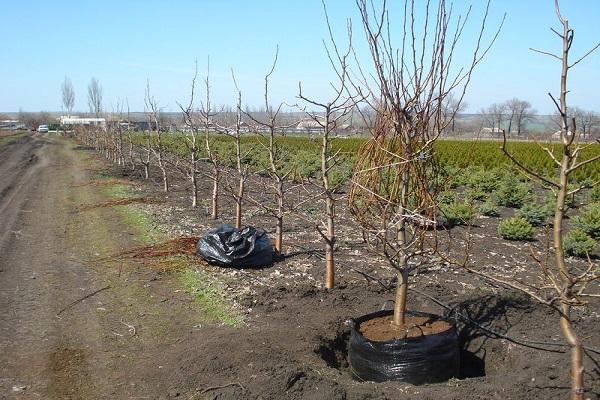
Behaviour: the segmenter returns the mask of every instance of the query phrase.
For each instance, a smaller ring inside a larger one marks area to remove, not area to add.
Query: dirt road
[[[0,148],[0,398],[157,398],[162,391],[151,382],[140,377],[160,366],[148,367],[149,354],[142,350],[156,346],[152,339],[140,340],[140,327],[147,313],[158,300],[144,291],[143,285],[116,279],[117,269],[92,265],[87,261],[95,257],[112,254],[132,245],[131,236],[111,208],[85,213],[74,212],[78,204],[99,202],[104,198],[101,189],[87,185],[91,178],[90,163],[86,155],[72,143],[63,139],[27,134]],[[153,324],[160,324],[160,312],[154,312]],[[99,290],[96,294],[81,301],[77,301]]]

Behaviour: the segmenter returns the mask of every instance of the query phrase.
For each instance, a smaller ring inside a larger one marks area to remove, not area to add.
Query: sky
[[[0,111],[61,111],[62,104],[60,87],[65,77],[70,77],[75,89],[75,111],[87,112],[87,86],[93,76],[102,84],[105,110],[112,111],[127,103],[132,111],[144,111],[144,93],[147,82],[153,95],[165,111],[179,111],[178,103],[189,102],[190,85],[197,59],[200,78],[204,77],[210,64],[211,101],[217,105],[234,105],[236,100],[231,74],[233,68],[246,107],[260,107],[264,102],[264,75],[270,69],[277,46],[279,51],[276,69],[271,79],[269,95],[272,102],[298,103],[298,82],[302,82],[303,94],[324,101],[329,94],[329,83],[334,78],[322,42],[329,37],[321,0],[161,0],[45,1],[4,1],[0,36],[3,40],[0,52]],[[492,103],[515,97],[529,101],[540,114],[550,114],[554,109],[547,92],[558,93],[560,66],[557,60],[529,51],[530,47],[555,52],[560,52],[561,42],[548,28],[559,29],[552,0],[492,0],[486,36],[488,40],[506,12],[506,21],[496,42],[476,71],[466,94],[467,112],[476,112]],[[572,60],[600,41],[600,0],[561,0],[561,10],[575,32]],[[600,112],[600,49],[570,71],[570,104]],[[353,21],[353,40],[361,65],[370,65],[355,3],[351,0],[325,0],[335,39],[342,47],[347,40],[346,25],[348,17]],[[484,0],[454,0],[454,13],[463,12],[473,3],[470,23],[465,30],[455,57],[456,65],[465,64],[471,53],[485,5]],[[402,15],[392,6],[390,21],[396,39]],[[204,88],[198,88],[198,97],[204,97]]]

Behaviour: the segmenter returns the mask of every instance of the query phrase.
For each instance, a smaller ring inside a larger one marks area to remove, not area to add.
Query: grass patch
[[[165,239],[164,234],[157,229],[156,225],[150,216],[146,212],[132,204],[120,205],[116,204],[114,208],[119,214],[122,220],[125,225],[135,229],[135,235],[136,239],[145,244],[153,244]],[[116,184],[102,187],[103,192],[110,198],[115,199],[124,199],[133,198],[133,193],[130,186],[125,184]]]
[[[110,184],[106,185],[103,189],[104,193],[109,197],[114,198],[121,198],[134,197],[130,186],[122,183],[116,183],[114,184]]]
[[[192,295],[195,304],[201,312],[207,323],[222,323],[228,326],[236,327],[242,323],[242,317],[236,313],[229,301],[226,298],[222,285],[218,282],[210,277],[210,275],[202,271],[185,268],[180,274],[180,280],[185,289]]]
[[[17,133],[5,135],[1,135],[0,138],[0,146],[4,146],[9,144],[17,140],[25,134],[22,131],[21,133]]]
[[[132,205],[126,205],[122,206],[116,206],[115,209],[120,215],[124,224],[131,227],[136,230],[135,236],[137,240],[143,243],[148,244],[156,243],[164,238],[164,234],[157,229],[155,223],[148,214]]]

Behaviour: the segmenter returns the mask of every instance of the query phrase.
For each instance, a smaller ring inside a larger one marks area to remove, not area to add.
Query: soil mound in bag
[[[230,225],[223,224],[206,232],[197,244],[196,253],[209,263],[221,266],[238,268],[245,267],[260,267],[272,264],[273,260],[273,252],[271,244],[265,232],[257,229],[251,226],[247,226],[242,229],[237,229]]]
[[[419,317],[428,317],[433,321],[445,321],[449,323],[449,329],[436,333],[411,335],[411,337],[381,341],[368,340],[360,331],[361,324],[369,322],[375,318],[386,317],[393,314],[393,310],[384,310],[350,320],[350,330],[351,334],[349,343],[348,356],[353,377],[358,380],[379,382],[388,381],[399,381],[417,385],[429,383],[442,382],[459,375],[460,357],[457,332],[455,327],[450,320],[431,314],[416,312],[407,312],[408,315]]]

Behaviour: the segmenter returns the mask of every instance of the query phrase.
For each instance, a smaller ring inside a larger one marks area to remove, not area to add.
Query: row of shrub
[[[435,153],[440,165],[454,176],[460,175],[459,180],[466,180],[472,187],[474,195],[491,192],[496,186],[498,173],[516,174],[511,162],[502,152],[500,148],[501,142],[491,141],[439,140],[436,144]],[[320,142],[318,137],[298,136],[277,136],[281,168],[287,168],[295,179],[304,179],[318,175]],[[507,146],[508,150],[525,165],[537,172],[553,178],[557,172],[553,162],[539,145],[533,142],[510,142]],[[336,139],[333,144],[334,150],[339,152],[341,163],[339,170],[340,180],[349,178],[352,165],[359,148],[365,143],[365,139],[360,137]],[[268,161],[264,146],[266,138],[255,134],[246,134],[241,138],[247,163],[257,169],[263,169]],[[235,153],[232,138],[226,135],[210,134],[211,144],[225,164],[233,165]],[[187,155],[187,144],[184,133],[163,134],[163,142],[168,150],[176,154]],[[600,163],[590,163],[576,172],[572,179],[581,183],[600,180]],[[600,154],[600,144],[595,144],[586,148],[579,157],[580,161]],[[546,144],[558,157],[560,149],[557,144]],[[206,156],[203,141],[199,146],[201,155]],[[136,140],[141,144],[144,138],[138,134]],[[478,173],[473,177],[473,171]]]
[[[567,254],[580,257],[586,257],[594,251],[597,247],[597,240],[600,239],[600,202],[595,202],[584,207],[579,214],[572,219],[572,224],[574,228],[565,235],[563,245]],[[510,240],[528,240],[533,239],[535,222],[539,222],[544,220],[546,215],[539,214],[538,211],[532,213],[528,212],[518,214],[514,217],[506,219],[500,222],[498,226],[498,233],[504,238]],[[536,217],[532,220],[532,215]]]

